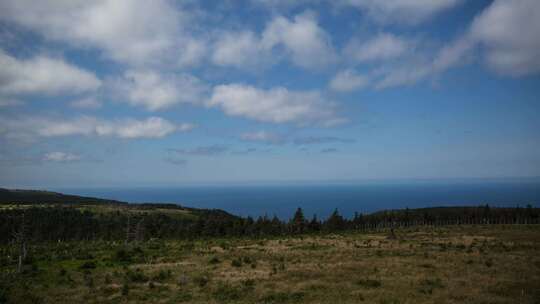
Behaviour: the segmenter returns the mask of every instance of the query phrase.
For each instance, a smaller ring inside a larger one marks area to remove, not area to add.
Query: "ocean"
[[[367,213],[385,209],[413,208],[443,206],[474,206],[482,204],[511,207],[530,205],[540,207],[540,181],[519,181],[503,182],[435,182],[383,183],[331,184],[254,185],[160,187],[85,188],[60,188],[52,190],[64,193],[113,199],[136,203],[149,202],[172,203],[190,207],[201,208],[221,209],[237,215],[255,217],[265,215],[271,216],[276,215],[284,220],[291,217],[296,208],[301,207],[308,218],[315,214],[320,218],[326,217],[336,209],[344,216],[350,217],[356,212]]]

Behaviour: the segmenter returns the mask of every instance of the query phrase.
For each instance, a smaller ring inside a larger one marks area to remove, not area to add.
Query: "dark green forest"
[[[167,239],[182,239],[206,237],[250,237],[333,232],[351,230],[366,231],[393,228],[430,225],[434,226],[484,224],[538,224],[540,217],[540,209],[531,207],[496,208],[485,205],[474,207],[446,207],[415,209],[387,210],[369,214],[356,213],[352,218],[343,217],[337,209],[327,218],[306,217],[300,207],[288,221],[275,217],[262,216],[257,218],[236,216],[221,210],[212,210],[189,208],[171,204],[129,204],[122,202],[74,196],[67,196],[57,193],[20,190],[2,190],[0,198],[0,239],[0,243],[7,244],[14,241],[14,234],[23,235],[26,241],[37,242],[91,240],[146,240],[154,238]]]

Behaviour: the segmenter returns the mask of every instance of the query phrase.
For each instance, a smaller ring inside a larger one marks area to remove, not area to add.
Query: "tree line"
[[[147,240],[151,238],[172,239],[179,239],[206,237],[255,237],[335,232],[350,230],[365,231],[402,227],[425,226],[491,224],[540,224],[540,209],[531,206],[510,208],[493,208],[488,205],[473,207],[450,207],[415,209],[388,210],[369,214],[356,213],[352,218],[343,217],[337,209],[327,218],[319,219],[316,215],[307,218],[299,207],[289,220],[282,220],[277,217],[261,216],[257,218],[235,216],[220,210],[186,209],[172,205],[156,205],[146,204],[138,206],[125,206],[119,210],[111,212],[98,212],[62,205],[44,207],[10,208],[0,209],[0,244],[7,244],[24,241],[39,242],[86,240],[118,240],[127,242]],[[191,216],[176,216],[171,213],[156,211],[158,207],[188,210]]]

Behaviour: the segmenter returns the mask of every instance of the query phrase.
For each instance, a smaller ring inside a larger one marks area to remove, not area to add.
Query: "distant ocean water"
[[[245,216],[276,215],[283,219],[289,218],[297,207],[302,207],[308,218],[315,214],[319,217],[327,217],[336,207],[343,216],[351,217],[355,211],[365,213],[384,209],[413,208],[440,206],[473,206],[487,203],[493,206],[525,206],[529,204],[540,208],[540,181],[527,181],[525,182],[501,182],[439,183],[398,183],[338,184],[318,185],[312,184],[302,185],[298,184],[288,185],[248,186],[192,186],[168,188],[159,187],[149,188],[145,187],[131,188],[84,188],[52,189],[59,192],[127,201],[132,203],[153,202],[174,203],[189,207],[222,209],[234,214]]]

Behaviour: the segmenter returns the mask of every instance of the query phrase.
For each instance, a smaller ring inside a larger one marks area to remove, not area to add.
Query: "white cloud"
[[[256,66],[261,64],[265,61],[264,59],[269,55],[269,51],[262,48],[259,38],[252,31],[244,31],[240,32],[228,32],[222,33],[215,43],[215,50],[212,56],[212,60],[214,64],[222,66],[231,66],[239,68]]]
[[[306,12],[295,16],[292,21],[282,16],[277,17],[268,24],[262,35],[262,45],[266,48],[271,48],[281,44],[291,56],[294,63],[304,68],[320,67],[329,64],[335,60],[335,54],[329,36],[317,23],[315,16],[308,12]]]
[[[330,82],[329,86],[332,90],[340,92],[348,92],[360,89],[369,85],[370,81],[367,76],[357,74],[354,70],[350,69],[346,69],[337,73],[334,77]]]
[[[43,161],[50,162],[72,162],[79,161],[83,158],[79,155],[70,153],[56,151],[54,152],[50,152],[46,153],[43,157]]]
[[[64,41],[76,47],[88,47],[97,48],[103,51],[105,56],[114,60],[138,65],[175,60],[179,63],[187,64],[198,60],[193,51],[193,38],[186,28],[190,26],[191,16],[167,0],[148,1],[144,0],[100,0],[96,1],[76,0],[66,1],[44,0],[40,1],[22,0],[7,0],[0,3],[0,19],[11,21],[42,34],[47,38],[60,41]]]
[[[121,100],[136,106],[142,106],[152,111],[161,110],[180,103],[202,103],[207,90],[206,86],[197,78],[193,76],[185,74],[163,74],[149,70],[129,70],[124,73],[123,78],[115,82],[113,88],[120,96]]]
[[[421,80],[445,71],[453,67],[468,62],[474,57],[483,58],[488,67],[503,75],[520,76],[540,73],[540,19],[540,2],[533,0],[496,0],[476,17],[468,30],[454,41],[442,47],[431,61],[417,62],[408,61],[396,68],[387,70],[376,86],[380,88],[413,84]]]
[[[7,95],[33,95],[40,94],[55,95],[67,93],[78,93],[95,90],[100,87],[101,81],[92,73],[84,70],[60,60],[42,56],[38,56],[30,59],[22,60],[12,57],[0,50],[0,90],[0,94]]]
[[[97,109],[102,107],[102,103],[100,100],[90,97],[89,98],[85,98],[73,101],[70,104],[71,107],[81,109]]]
[[[476,17],[467,32],[450,44],[441,49],[434,61],[433,66],[434,71],[442,71],[466,61],[473,51],[477,50],[490,68],[501,74],[513,76],[522,76],[540,72],[540,24],[540,2],[533,0],[496,0]]]
[[[116,136],[122,138],[161,138],[177,130],[177,126],[164,119],[156,117],[152,117],[141,121],[139,120],[129,119],[110,124],[103,124],[97,125],[95,129],[97,134],[101,136]]]
[[[342,0],[334,2],[337,4],[356,7],[364,12],[367,16],[380,23],[395,23],[413,25],[421,23],[446,10],[448,10],[458,5],[463,0]]]
[[[540,1],[534,0],[496,0],[475,19],[470,30],[470,37],[484,47],[488,66],[503,74],[514,76],[518,76],[536,73],[540,72]]]
[[[402,55],[410,49],[413,43],[390,33],[379,33],[378,35],[366,41],[361,41],[357,39],[353,39],[346,47],[344,51],[346,56],[358,62],[364,62],[380,60],[384,60],[396,58]]]
[[[11,140],[24,141],[32,141],[38,138],[45,138],[67,136],[88,136],[111,137],[128,139],[145,138],[159,138],[164,137],[174,132],[183,132],[191,130],[196,126],[188,123],[176,124],[159,117],[152,117],[142,120],[131,119],[131,118],[112,120],[104,120],[89,116],[82,116],[67,120],[68,119],[41,118],[43,117],[20,117],[10,118],[6,117],[0,120],[0,137]]]
[[[443,71],[451,67],[465,62],[466,55],[474,48],[474,42],[468,37],[461,37],[461,38],[447,45],[440,49],[438,53],[434,59],[432,64],[432,68],[434,72],[438,72]]]
[[[433,69],[429,63],[423,63],[407,62],[407,63],[396,67],[384,68],[380,70],[381,77],[377,80],[375,84],[375,88],[381,89],[406,85],[410,85],[414,84],[423,79],[433,74]]]
[[[308,12],[297,15],[291,20],[281,16],[275,17],[268,23],[260,36],[251,31],[227,32],[222,32],[216,40],[215,49],[212,55],[212,60],[215,64],[223,66],[232,66],[240,68],[251,67],[274,62],[281,57],[288,57],[295,65],[305,68],[321,68],[335,61],[336,55],[331,43],[330,37],[318,24],[315,16]]]
[[[308,4],[312,5],[317,4],[324,1],[322,0],[250,0],[252,1],[250,2],[256,6],[260,6],[273,9],[282,10],[289,10],[293,8],[295,8],[302,5]]]
[[[193,66],[199,63],[206,55],[208,51],[207,41],[203,39],[190,38],[185,41],[181,47],[182,52],[179,55],[178,63],[180,67],[184,67]]]
[[[240,138],[245,141],[261,142],[265,143],[274,144],[281,144],[285,142],[284,138],[281,136],[277,134],[271,132],[265,131],[257,131],[255,132],[247,132],[240,135]]]
[[[299,124],[320,123],[329,126],[344,122],[343,118],[338,117],[335,111],[333,103],[326,102],[318,91],[306,91],[294,92],[282,87],[273,88],[268,90],[260,89],[251,86],[240,84],[230,84],[228,85],[221,85],[214,87],[213,93],[208,105],[214,107],[220,107],[227,115],[236,116],[241,116],[259,121],[277,123],[283,123],[294,122]]]

